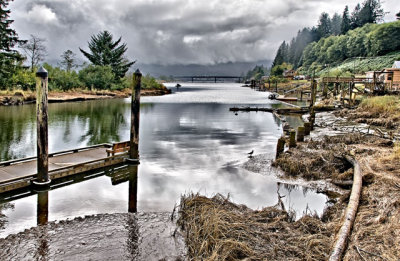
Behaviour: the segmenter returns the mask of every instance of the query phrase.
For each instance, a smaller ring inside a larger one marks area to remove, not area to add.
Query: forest
[[[319,71],[328,66],[333,66],[342,62],[349,58],[362,57],[373,57],[385,55],[400,49],[400,21],[386,23],[382,23],[385,12],[382,8],[379,0],[366,0],[362,5],[358,4],[350,15],[348,6],[345,7],[342,15],[335,13],[331,19],[328,13],[323,12],[320,16],[318,25],[311,28],[304,28],[298,31],[297,36],[292,38],[291,43],[282,42],[273,61],[271,74],[279,75],[284,68],[291,67],[297,69],[301,72],[308,75],[315,70]],[[400,17],[400,11],[397,15],[398,20]]]

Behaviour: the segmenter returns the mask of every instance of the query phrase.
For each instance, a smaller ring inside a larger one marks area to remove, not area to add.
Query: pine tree
[[[127,50],[126,43],[119,45],[121,41],[121,36],[117,41],[113,42],[113,37],[107,30],[96,35],[91,36],[91,41],[87,43],[91,53],[89,53],[79,48],[86,58],[95,65],[105,66],[110,65],[117,81],[123,77],[129,69],[129,67],[136,62],[130,62],[123,56]]]
[[[381,6],[380,0],[366,0],[363,4],[362,8],[360,9],[359,16],[360,26],[363,26],[364,24],[371,23],[376,23],[382,20],[383,16],[384,16],[384,12]]]
[[[288,47],[285,41],[284,40],[278,49],[278,50],[272,65],[273,67],[281,64],[287,60],[284,59],[287,59],[287,53]]]
[[[351,24],[350,29],[354,29],[360,27],[361,25],[360,17],[360,13],[361,7],[359,3],[358,3],[353,11],[351,15]]]
[[[333,35],[339,35],[341,34],[341,30],[342,18],[338,13],[335,13],[332,18],[331,21],[331,31]]]
[[[10,27],[13,22],[14,21],[9,19],[10,10],[6,9],[9,4],[10,0],[0,0],[0,84],[1,84],[0,88],[2,87],[4,88],[10,76],[16,70],[23,58],[17,51],[12,49],[18,44],[25,42],[20,40],[15,30],[11,29]]]
[[[351,21],[349,15],[349,10],[347,5],[346,4],[344,11],[343,11],[341,27],[341,34],[346,34],[350,29],[351,25]]]
[[[320,38],[323,38],[328,36],[331,35],[332,30],[331,27],[331,19],[329,18],[329,14],[325,12],[323,12],[320,16],[319,21],[318,28],[317,28]]]

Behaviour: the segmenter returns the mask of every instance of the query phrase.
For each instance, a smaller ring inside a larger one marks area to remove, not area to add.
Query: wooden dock
[[[49,154],[49,176],[51,180],[55,180],[61,178],[93,170],[102,168],[121,163],[128,157],[128,152],[123,152],[111,156],[107,156],[107,149],[113,148],[113,144],[101,144],[93,146],[77,149],[70,150]],[[37,176],[37,157],[31,157],[22,159],[0,162],[0,193],[18,189],[30,186],[33,180],[35,180]]]

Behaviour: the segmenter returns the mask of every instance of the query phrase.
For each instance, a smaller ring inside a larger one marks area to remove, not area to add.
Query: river
[[[307,209],[321,214],[328,198],[308,188],[279,185],[275,170],[268,165],[275,155],[276,142],[283,132],[280,121],[268,112],[232,113],[229,108],[235,106],[282,107],[279,102],[266,99],[269,93],[255,91],[235,83],[183,83],[179,91],[171,84],[172,94],[154,97],[142,97],[140,125],[140,164],[137,168],[125,166],[110,171],[99,171],[67,185],[55,187],[48,192],[48,220],[52,221],[88,215],[104,213],[124,213],[130,210],[133,199],[138,212],[164,212],[172,210],[182,194],[196,192],[210,196],[219,193],[225,195],[229,194],[235,203],[244,204],[255,209],[277,204],[277,188],[283,197],[285,205],[300,215]],[[53,152],[102,143],[129,140],[130,112],[130,99],[112,99],[108,100],[49,104],[49,152]],[[0,107],[0,161],[32,156],[36,155],[36,129],[34,104],[9,107]],[[0,230],[0,238],[37,225],[38,193],[31,192],[24,195],[0,195],[4,216],[0,218],[7,222]],[[247,153],[253,150],[255,155],[264,155],[268,159],[265,168],[271,171],[267,175],[248,171],[241,166],[249,160]],[[119,182],[112,178],[119,172],[128,173],[137,170],[137,187],[132,190],[132,181]],[[298,124],[298,119],[292,118],[293,124]]]

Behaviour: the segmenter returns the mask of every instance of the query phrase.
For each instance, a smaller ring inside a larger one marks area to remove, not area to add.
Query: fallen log
[[[348,241],[354,222],[357,212],[362,186],[362,176],[358,162],[354,159],[348,156],[345,156],[346,160],[352,164],[354,168],[354,173],[353,184],[348,206],[345,211],[343,223],[336,237],[335,243],[330,257],[328,261],[336,261],[341,260],[343,254],[346,248]]]

